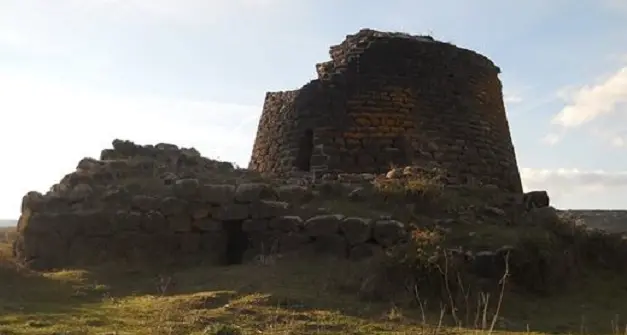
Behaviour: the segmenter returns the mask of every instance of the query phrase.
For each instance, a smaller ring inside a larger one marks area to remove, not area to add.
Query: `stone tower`
[[[427,37],[365,29],[349,36],[340,44],[330,48],[331,60],[317,65],[318,78],[306,84],[299,90],[267,93],[249,166],[252,170],[279,174],[295,170],[321,172],[342,172],[353,173],[386,171],[393,165],[421,165],[434,166],[446,170],[453,183],[478,182],[495,185],[505,191],[522,192],[521,181],[504,106],[498,67],[484,55]]]

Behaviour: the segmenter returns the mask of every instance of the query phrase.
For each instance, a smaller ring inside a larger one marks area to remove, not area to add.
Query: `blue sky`
[[[315,77],[315,63],[329,60],[328,47],[362,28],[432,34],[435,38],[482,52],[500,66],[511,130],[526,189],[548,189],[557,207],[564,208],[627,208],[627,6],[627,0],[540,0],[510,1],[488,0],[445,0],[435,1],[405,0],[370,1],[288,0],[0,0],[0,147],[2,153],[0,199],[0,218],[17,218],[22,194],[30,190],[44,191],[72,170],[83,156],[95,157],[117,137],[143,143],[168,142],[195,147],[208,156],[247,165],[265,92],[297,88]]]

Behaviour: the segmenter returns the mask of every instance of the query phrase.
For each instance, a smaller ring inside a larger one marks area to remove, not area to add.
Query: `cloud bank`
[[[520,170],[525,191],[536,190],[547,190],[553,202],[557,207],[564,208],[565,204],[569,204],[568,208],[627,208],[627,200],[624,196],[627,192],[627,170],[621,171],[606,171],[602,170],[590,171],[585,171],[577,169],[544,169],[522,168]]]

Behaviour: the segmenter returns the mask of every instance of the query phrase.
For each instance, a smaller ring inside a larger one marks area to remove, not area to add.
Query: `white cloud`
[[[627,140],[623,137],[618,136],[614,136],[611,140],[611,142],[612,146],[621,148],[626,146],[627,142]]]
[[[617,112],[622,105],[627,102],[627,66],[620,69],[604,81],[595,85],[586,85],[576,90],[572,90],[559,92],[560,96],[567,101],[567,105],[553,118],[552,123],[558,125],[568,128],[577,127],[601,117]]]
[[[205,101],[170,100],[152,97],[126,97],[65,85],[55,80],[48,81],[38,77],[16,76],[0,73],[0,109],[2,113],[0,125],[0,152],[12,162],[2,164],[2,174],[6,177],[0,197],[0,217],[15,217],[23,194],[30,190],[44,191],[67,173],[72,171],[79,160],[86,156],[98,157],[102,149],[110,147],[113,138],[129,139],[142,144],[166,142],[188,147],[195,147],[205,156],[235,162],[243,166],[248,162],[262,106],[251,106]]]
[[[522,102],[523,100],[521,96],[514,94],[505,94],[504,97],[504,102],[507,104],[514,104]]]
[[[502,79],[503,89],[503,99],[505,104],[509,106],[518,105],[527,102],[525,98],[529,94],[532,89],[533,88],[529,85],[524,84],[524,80],[517,78],[512,78],[506,75],[504,75]]]
[[[563,168],[559,169],[543,169],[521,168],[521,174],[526,184],[529,186],[537,187],[539,184],[547,182],[558,185],[573,187],[590,187],[590,186],[607,188],[627,186],[627,171],[606,171],[602,170],[584,171],[577,169],[567,169]]]
[[[553,133],[549,133],[551,134],[548,134],[542,138],[542,142],[549,145],[553,145],[560,141],[561,140],[561,136],[557,134]]]
[[[528,191],[533,190],[547,190],[552,200],[558,207],[564,203],[569,203],[571,208],[627,208],[627,199],[620,195],[627,194],[627,171],[606,171],[602,170],[586,171],[575,169],[542,169],[522,168],[520,171],[524,189]]]

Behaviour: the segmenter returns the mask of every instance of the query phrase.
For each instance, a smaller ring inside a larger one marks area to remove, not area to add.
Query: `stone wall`
[[[321,172],[378,173],[386,171],[393,165],[417,165],[441,168],[453,177],[450,182],[456,184],[472,183],[497,186],[505,191],[522,193],[521,182],[504,107],[501,82],[498,78],[499,68],[483,55],[426,37],[363,30],[354,35],[350,35],[339,45],[331,47],[331,61],[316,65],[319,78],[294,91],[268,93],[265,99],[263,112],[260,120],[249,168],[264,173],[284,173],[294,170]]]
[[[87,210],[61,210],[48,198],[33,192],[24,197],[23,212],[18,224],[19,237],[15,247],[17,258],[39,269],[95,264],[111,261],[120,261],[146,263],[165,263],[169,260],[178,264],[190,261],[214,264],[234,264],[249,260],[257,256],[302,251],[356,259],[370,256],[384,247],[395,245],[406,234],[403,223],[388,219],[373,219],[330,214],[303,217],[290,214],[290,204],[278,200],[278,192],[289,197],[286,193],[299,191],[297,186],[286,186],[277,191],[265,184],[242,184],[238,186],[223,184],[201,184],[195,179],[183,179],[176,182],[172,195],[160,198],[150,195],[138,194],[128,198],[124,196],[113,197],[106,208]]]
[[[310,189],[304,186],[289,184],[255,182],[229,166],[202,157],[193,149],[180,149],[172,145],[140,146],[128,141],[114,141],[114,149],[103,150],[100,160],[89,158],[81,159],[75,172],[67,175],[47,193],[29,192],[22,200],[22,213],[18,223],[18,237],[14,245],[14,254],[17,259],[37,269],[59,268],[112,262],[165,263],[185,264],[192,261],[213,264],[231,264],[250,260],[260,255],[306,252],[358,259],[371,255],[403,240],[406,227],[396,220],[377,218],[347,217],[339,214],[299,213],[293,204],[308,196]],[[226,176],[240,176],[239,181],[228,183]]]

